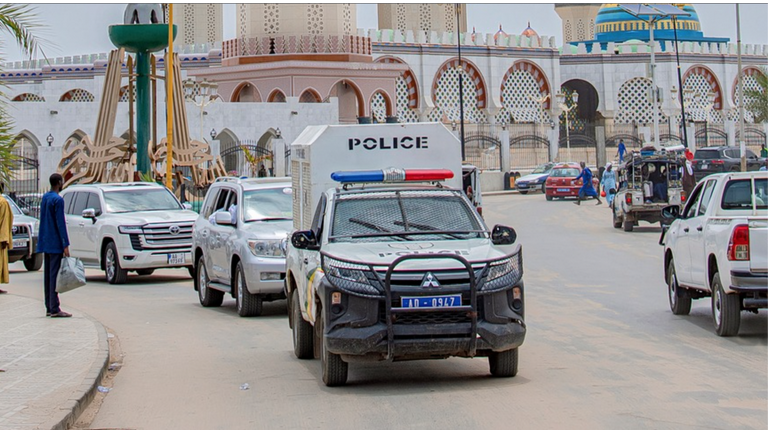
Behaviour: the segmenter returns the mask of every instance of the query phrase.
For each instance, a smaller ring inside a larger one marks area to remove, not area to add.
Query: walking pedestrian
[[[606,192],[606,199],[609,206],[612,204],[613,199],[616,192],[616,176],[615,171],[612,170],[612,163],[609,162],[605,167],[605,171],[603,173],[601,181],[601,185],[602,189]]]
[[[44,252],[44,290],[46,310],[46,315],[55,318],[62,318],[71,317],[72,315],[61,310],[56,285],[58,275],[63,257],[69,257],[69,240],[67,232],[64,211],[64,200],[59,194],[63,186],[63,177],[57,173],[53,173],[49,179],[51,190],[44,195],[41,202],[40,215],[40,224],[38,236],[37,252]]]
[[[768,158],[768,150],[765,143],[763,143],[761,144],[760,157],[763,158]]]
[[[690,197],[693,190],[696,184],[696,180],[693,172],[692,161],[694,157],[693,153],[686,149],[685,152],[685,160],[682,171],[683,169],[682,183],[686,198]]]
[[[591,170],[587,166],[586,168],[586,164],[583,160],[580,164],[582,170],[578,177],[573,180],[577,181],[582,178],[583,184],[579,191],[577,200],[574,204],[580,205],[581,200],[586,196],[590,196],[594,197],[597,201],[596,205],[602,204],[598,194],[594,187],[592,182],[593,174]]]
[[[13,213],[9,203],[3,195],[4,187],[0,182],[0,284],[8,284],[10,280],[9,277],[9,261],[8,252],[13,246],[12,228],[13,222]],[[7,291],[0,289],[0,294],[5,294]]]
[[[623,163],[624,159],[624,156],[626,152],[626,147],[624,143],[623,139],[620,139],[618,147],[618,149],[619,163]]]

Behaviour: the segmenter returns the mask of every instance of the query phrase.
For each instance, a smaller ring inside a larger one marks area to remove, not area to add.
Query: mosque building
[[[236,39],[222,40],[222,5],[182,4],[175,23],[179,26],[176,42],[190,98],[187,105],[191,136],[212,142],[213,153],[221,154],[226,166],[238,166],[238,146],[248,142],[270,153],[271,173],[284,175],[289,144],[308,125],[361,123],[439,121],[458,131],[460,92],[464,101],[466,160],[481,167],[501,188],[503,171],[528,169],[545,161],[570,159],[600,165],[614,156],[619,139],[634,148],[653,139],[649,70],[650,49],[655,49],[657,85],[661,93],[659,141],[679,144],[686,133],[690,147],[737,144],[738,76],[736,46],[726,38],[705,36],[693,5],[677,5],[690,16],[676,19],[682,87],[678,82],[673,20],[659,20],[654,30],[655,46],[650,48],[648,24],[611,4],[558,4],[554,6],[562,21],[562,45],[557,45],[554,37],[537,34],[534,21],[524,29],[502,28],[494,33],[478,34],[455,4],[379,4],[377,30],[356,29],[357,13],[355,4],[237,4]],[[0,78],[6,84],[19,141],[18,150],[37,167],[37,181],[54,171],[65,142],[94,132],[106,65],[107,53],[60,58],[51,62],[29,61],[6,64]],[[743,45],[744,88],[757,88],[756,76],[768,65],[768,45]],[[753,150],[765,143],[768,124],[755,124],[749,112],[744,139]],[[203,82],[217,82],[217,101],[201,108],[194,103]],[[128,103],[119,103],[116,135],[128,128]],[[684,101],[686,121],[682,120],[680,93]],[[164,135],[164,124],[157,123],[158,133]],[[160,82],[157,99],[164,97]],[[456,54],[461,39],[461,60]]]

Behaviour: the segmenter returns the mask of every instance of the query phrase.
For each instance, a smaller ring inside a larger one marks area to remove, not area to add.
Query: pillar
[[[505,126],[501,131],[500,135],[501,145],[500,143],[501,159],[501,164],[500,169],[501,173],[509,171],[511,166],[510,153],[510,149],[509,130]]]
[[[599,166],[603,166],[607,163],[606,158],[606,149],[605,126],[598,126],[595,128],[596,138],[596,166],[599,170]]]
[[[136,111],[137,119],[136,123],[137,127],[136,131],[137,161],[137,170],[146,174],[150,172],[150,166],[148,152],[148,141],[150,140],[151,128],[150,124],[151,106],[150,81],[150,54],[147,51],[136,53],[137,62],[136,71],[137,75],[136,82]]]

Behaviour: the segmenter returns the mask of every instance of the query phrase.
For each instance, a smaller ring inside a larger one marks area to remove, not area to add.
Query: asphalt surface
[[[585,201],[580,207],[564,201],[546,202],[542,194],[489,196],[484,199],[484,214],[489,225],[504,224],[515,228],[524,251],[528,335],[520,351],[519,375],[513,379],[490,378],[486,359],[460,359],[350,365],[349,385],[339,388],[326,388],[320,380],[320,362],[295,359],[283,300],[266,305],[264,317],[238,318],[231,298],[217,309],[202,309],[185,271],[159,271],[152,277],[129,276],[128,285],[108,286],[101,272],[89,271],[89,285],[63,295],[63,308],[73,307],[93,316],[117,334],[125,357],[123,365],[91,428],[168,429],[332,428],[337,429],[452,428],[762,428],[768,427],[768,319],[764,310],[758,315],[743,313],[740,336],[721,339],[714,334],[709,299],[695,301],[690,316],[678,317],[669,312],[657,228],[644,223],[631,234],[612,228],[609,208]],[[18,293],[40,298],[40,274],[22,274]]]

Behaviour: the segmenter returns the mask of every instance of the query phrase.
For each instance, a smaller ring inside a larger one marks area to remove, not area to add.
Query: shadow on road
[[[730,341],[736,345],[768,345],[768,316],[764,310],[758,314],[744,312],[741,313],[741,320],[739,332],[737,336],[722,338],[718,338]],[[689,315],[682,318],[692,325],[710,334],[713,338],[717,339],[718,337],[715,331],[713,319],[710,309],[698,309],[698,312],[693,312]],[[710,299],[701,299],[708,304]]]

